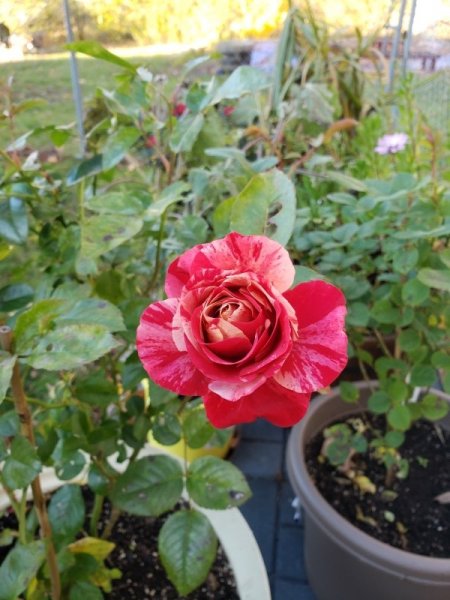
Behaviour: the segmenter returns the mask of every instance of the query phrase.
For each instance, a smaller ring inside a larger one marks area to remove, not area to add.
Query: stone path
[[[315,596],[308,584],[303,561],[303,528],[300,522],[294,520],[294,510],[291,505],[294,498],[294,494],[288,481],[285,469],[285,449],[289,431],[275,427],[264,421],[257,422],[243,426],[241,439],[230,460],[245,473],[253,492],[253,497],[240,508],[252,529],[260,547],[265,563],[271,585],[273,600],[315,600]]]

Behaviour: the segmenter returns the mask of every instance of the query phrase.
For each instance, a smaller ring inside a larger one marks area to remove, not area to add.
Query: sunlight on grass
[[[75,111],[73,102],[69,55],[65,52],[54,54],[28,56],[22,61],[2,65],[1,80],[6,81],[9,77],[13,77],[13,100],[15,104],[32,98],[39,98],[45,100],[45,104],[17,115],[16,133],[20,134],[32,128],[50,124],[61,125],[73,122],[75,118]],[[88,101],[94,94],[97,87],[112,87],[114,76],[121,72],[121,68],[78,54],[78,63],[81,87],[84,102]],[[149,48],[134,48],[134,55],[127,54],[127,59],[137,64],[144,64],[155,73],[177,74],[181,67],[189,57],[189,53],[181,53],[173,55],[158,56],[152,55]]]

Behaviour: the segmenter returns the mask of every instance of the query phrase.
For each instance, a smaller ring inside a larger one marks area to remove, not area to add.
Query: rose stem
[[[61,588],[60,579],[55,550],[52,538],[52,533],[44,497],[41,486],[39,475],[31,483],[32,492],[36,511],[40,525],[41,537],[45,543],[46,549],[47,561],[50,573],[52,596],[52,600],[60,600]],[[36,446],[30,409],[25,395],[18,363],[16,362],[13,368],[11,383],[11,388],[16,412],[19,418],[22,435],[27,438],[34,447]],[[7,326],[0,326],[0,344],[5,351],[10,352],[12,344],[12,334],[11,329]]]
[[[93,537],[97,537],[98,529],[98,522],[102,512],[103,508],[104,500],[104,496],[99,494],[95,494],[94,504],[90,520],[90,533]]]

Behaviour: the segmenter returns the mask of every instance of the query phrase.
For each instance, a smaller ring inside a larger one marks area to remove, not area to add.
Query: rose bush
[[[171,263],[168,269],[165,286],[168,299],[151,304],[143,313],[137,333],[137,347],[139,356],[150,377],[158,384],[180,394],[203,396],[208,419],[217,427],[225,427],[262,417],[279,426],[290,426],[299,420],[306,411],[311,393],[331,384],[345,366],[347,359],[347,339],[344,330],[345,298],[339,289],[321,280],[304,282],[289,290],[294,280],[295,270],[287,252],[279,243],[262,236],[246,236],[231,232],[225,238],[193,247]]]

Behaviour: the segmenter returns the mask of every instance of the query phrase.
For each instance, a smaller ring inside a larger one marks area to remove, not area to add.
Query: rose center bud
[[[218,291],[206,301],[202,311],[201,320],[201,333],[203,341],[208,351],[217,357],[219,362],[234,363],[254,359],[256,354],[260,352],[262,346],[266,347],[266,342],[272,331],[273,315],[273,307],[262,297],[247,288],[227,289]]]

